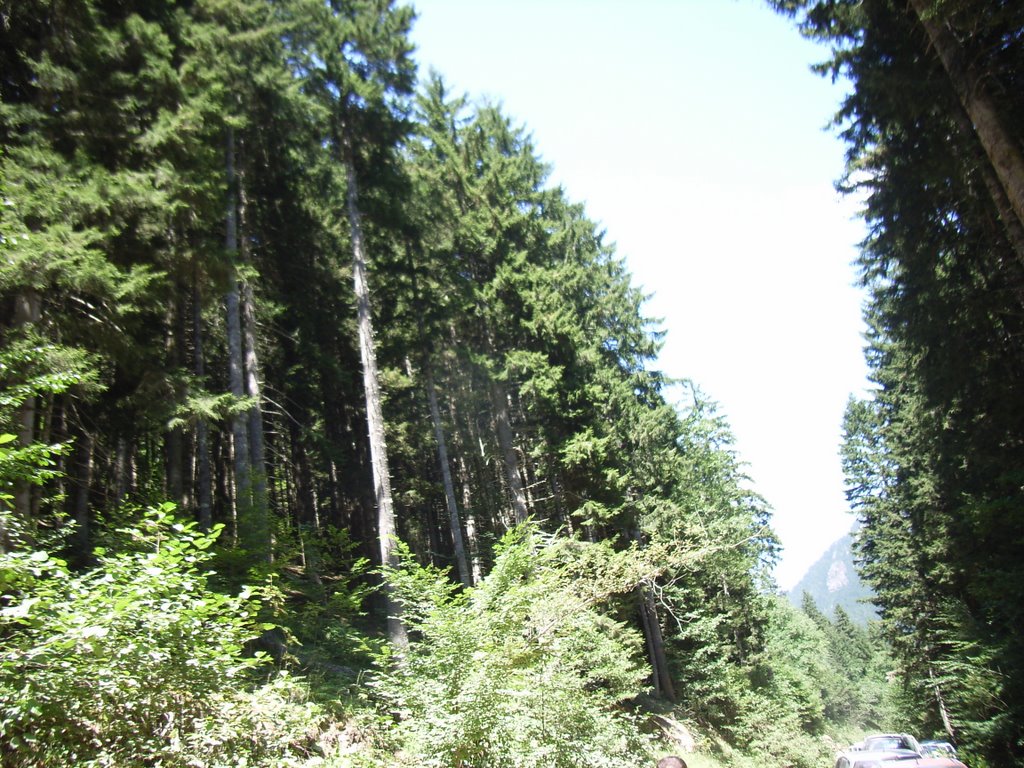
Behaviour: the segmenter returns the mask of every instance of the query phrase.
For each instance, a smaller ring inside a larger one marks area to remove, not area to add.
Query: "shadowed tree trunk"
[[[198,520],[202,529],[207,532],[212,526],[212,483],[208,431],[208,425],[204,417],[199,416],[196,423],[196,459],[197,487],[196,491]],[[205,377],[205,367],[203,345],[202,312],[201,293],[197,275],[193,285],[193,325],[193,368],[196,378],[202,387]]]
[[[167,497],[180,508],[184,507],[185,497],[184,471],[185,449],[185,434],[180,426],[169,428],[166,434],[164,444],[166,467],[166,477],[165,482]],[[183,295],[184,287],[180,281],[175,280],[174,289],[174,300],[169,311],[168,323],[169,329],[166,342],[166,348],[169,367],[173,370],[180,370],[183,365],[183,351],[185,343],[185,309]],[[188,395],[184,385],[177,379],[174,384],[175,405],[181,405]]]
[[[656,605],[652,591],[645,586],[638,589],[642,622],[652,668],[656,691],[662,696],[670,701],[675,701],[676,697],[669,669]]]
[[[303,439],[303,426],[293,421],[289,421],[289,433],[291,448],[291,463],[294,475],[294,505],[297,510],[297,519],[306,573],[311,582],[319,586],[322,582],[320,576],[320,560],[317,537],[319,529],[315,498],[313,492],[313,482],[309,459]]]
[[[70,502],[70,516],[75,524],[72,545],[77,563],[81,565],[89,562],[91,537],[89,511],[89,495],[92,476],[92,461],[93,447],[92,438],[81,424],[74,426],[74,442],[71,471],[72,471]]]
[[[975,71],[966,57],[959,42],[932,0],[911,0],[910,4],[917,15],[948,76],[952,86],[969,117],[996,176],[1004,190],[1019,224],[1024,225],[1024,155],[1014,136],[1009,132],[986,85],[986,73]]]
[[[41,297],[35,290],[27,289],[16,297],[13,320],[14,328],[36,325],[41,320]],[[16,417],[17,440],[18,446],[25,447],[31,445],[35,437],[37,398],[31,394],[18,409]],[[18,479],[15,483],[13,500],[16,519],[20,520],[22,530],[27,533],[31,531],[33,526],[32,515],[33,486],[26,480]],[[5,552],[9,546],[7,530],[2,529],[3,523],[0,517],[0,546]]]
[[[496,430],[513,507],[514,519],[517,524],[525,522],[528,516],[528,507],[518,460],[518,455],[513,442],[508,406],[508,398],[503,386],[493,378],[490,382],[490,391]]]
[[[994,204],[1008,240],[1014,250],[1019,264],[1024,266],[1024,224],[1016,215],[1004,188],[981,148],[976,148],[973,153],[977,159],[977,166],[986,189]],[[966,140],[977,147],[977,135],[967,114],[961,109],[955,110],[953,116],[961,132]]]

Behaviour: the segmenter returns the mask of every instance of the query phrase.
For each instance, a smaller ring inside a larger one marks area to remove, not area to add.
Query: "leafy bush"
[[[460,593],[443,572],[417,565],[405,549],[400,567],[388,572],[397,598],[403,602],[413,642],[391,659],[389,670],[376,684],[399,717],[397,728],[400,743],[423,766],[493,766],[499,768],[591,766],[633,766],[647,761],[646,744],[620,703],[638,694],[647,673],[637,659],[642,643],[637,633],[602,612],[614,593],[628,593],[642,576],[645,566],[633,551],[615,554],[606,546],[563,539],[550,539],[527,527],[512,531],[501,542],[494,568],[478,588]]]
[[[244,655],[244,644],[263,628],[255,622],[256,601],[251,590],[234,597],[210,591],[202,566],[219,531],[202,533],[191,523],[175,522],[170,504],[149,510],[141,526],[124,532],[138,543],[138,551],[113,555],[97,549],[98,566],[79,575],[69,571],[64,562],[41,551],[0,556],[0,643],[0,737],[6,766],[186,766],[228,764],[249,764],[265,755],[283,756],[318,716],[314,708],[301,703],[286,681],[246,694],[263,659]]]

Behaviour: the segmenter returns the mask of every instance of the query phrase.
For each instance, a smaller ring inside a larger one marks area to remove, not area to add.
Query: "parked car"
[[[964,764],[954,758],[946,757],[924,757],[911,750],[850,750],[839,755],[833,768],[967,768]]]
[[[888,766],[895,766],[914,765],[912,761],[921,760],[919,752],[907,749],[887,749],[875,750],[853,749],[839,754],[837,758],[834,768],[884,768]]]
[[[927,740],[921,742],[922,755],[926,757],[946,757],[957,758],[957,753],[955,748],[949,741]]]
[[[921,745],[912,735],[904,733],[883,733],[868,735],[863,742],[863,749],[869,751],[892,750],[909,750],[923,756]]]

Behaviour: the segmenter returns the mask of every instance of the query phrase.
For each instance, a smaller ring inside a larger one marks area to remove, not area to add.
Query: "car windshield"
[[[896,736],[886,737],[880,737],[865,739],[865,749],[874,750],[914,749],[915,747],[904,738]]]

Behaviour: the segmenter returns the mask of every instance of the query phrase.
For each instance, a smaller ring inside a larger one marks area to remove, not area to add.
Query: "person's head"
[[[658,761],[657,768],[688,768],[684,760],[677,756],[667,756]]]

